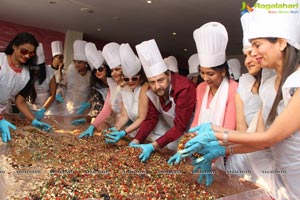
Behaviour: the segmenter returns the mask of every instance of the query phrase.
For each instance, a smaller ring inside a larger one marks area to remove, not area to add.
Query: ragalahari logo
[[[241,10],[241,15],[242,15],[248,12],[250,13],[251,12],[254,10],[251,6],[244,1],[242,1],[242,6],[240,10]]]

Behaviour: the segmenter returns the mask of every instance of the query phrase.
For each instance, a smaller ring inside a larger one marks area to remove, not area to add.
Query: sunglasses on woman
[[[29,55],[29,57],[31,57],[35,56],[35,52],[34,51],[30,52],[29,50],[22,48],[20,48],[20,54],[22,54],[24,56]]]
[[[104,67],[102,67],[100,66],[97,70],[97,72],[100,72],[104,71]]]
[[[123,75],[122,79],[126,82],[129,82],[130,80],[134,82],[138,81],[139,79],[139,75],[135,75],[137,76],[133,76],[132,78],[124,77]]]

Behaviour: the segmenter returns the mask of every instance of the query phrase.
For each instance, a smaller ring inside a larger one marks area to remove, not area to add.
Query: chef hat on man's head
[[[163,59],[156,43],[154,39],[146,41],[145,41],[138,45],[136,45],[136,49],[139,57],[141,61],[144,71],[148,79],[149,78],[150,78],[158,75],[167,71],[168,70],[166,65]]]
[[[121,44],[120,47],[120,55],[122,67],[122,72],[126,77],[131,78],[137,74],[141,69],[141,63],[140,61],[128,43],[124,44]]]
[[[225,63],[226,59],[226,48],[228,41],[228,35],[225,27],[221,24],[217,22],[210,22],[205,24],[199,28],[195,30],[193,34],[197,49],[200,63],[201,67],[215,67]]]
[[[232,79],[237,80],[240,78],[241,74],[241,65],[239,60],[234,58],[232,59],[227,60],[228,68],[230,76]]]
[[[36,50],[37,59],[36,63],[37,65],[41,64],[45,62],[45,57],[43,48],[43,44],[41,43],[40,42]]]
[[[191,76],[195,76],[199,74],[199,67],[200,63],[199,62],[199,58],[198,54],[193,54],[188,60],[189,70],[189,75],[188,73],[189,78]]]
[[[98,51],[94,43],[88,42],[85,47],[85,52],[87,59],[87,61],[90,67],[96,69],[97,69],[103,64],[104,60],[103,56],[102,55],[101,51]]]
[[[252,47],[251,43],[249,41],[249,35],[251,19],[250,13],[246,13],[242,15],[241,18],[240,18],[243,31],[243,51],[246,51],[251,49]]]
[[[291,5],[289,6],[285,6],[278,8],[267,9],[263,6],[259,7],[254,7],[254,11],[250,13],[251,17],[250,29],[249,34],[249,39],[262,38],[281,38],[286,39],[289,44],[295,48],[300,49],[300,22],[299,11],[300,13],[299,6],[299,0],[258,0],[256,4],[265,5],[274,5],[279,4]]]
[[[120,52],[120,45],[118,43],[112,42],[107,44],[103,47],[102,54],[105,59],[107,63],[110,68],[110,69],[114,69],[114,68],[122,66],[121,65]]]
[[[51,42],[52,57],[56,56],[57,55],[63,55],[63,46],[61,41],[55,41]]]
[[[86,41],[80,40],[76,40],[75,42],[74,40],[73,47],[73,52],[74,54],[73,59],[79,61],[84,61],[86,62],[87,60],[85,52],[85,47],[87,43]]]
[[[164,58],[164,61],[167,66],[167,68],[171,71],[176,72],[180,71],[178,69],[178,63],[176,57],[172,56],[168,56],[170,57]]]

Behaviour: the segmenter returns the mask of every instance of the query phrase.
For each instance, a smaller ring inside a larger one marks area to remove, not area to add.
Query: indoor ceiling
[[[152,0],[152,3],[146,0],[25,0],[0,0],[0,20],[30,26],[63,32],[67,30],[73,30],[83,32],[86,37],[109,42],[128,43],[133,47],[142,42],[154,38],[164,56],[174,55],[185,59],[196,52],[196,48],[193,37],[193,31],[209,21],[217,21],[223,24],[227,28],[229,39],[227,50],[227,55],[232,55],[241,54],[242,42],[242,31],[240,23],[240,9],[242,4],[242,0]],[[253,5],[255,0],[245,0],[249,5]]]

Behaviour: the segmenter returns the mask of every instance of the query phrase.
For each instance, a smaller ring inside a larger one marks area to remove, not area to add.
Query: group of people
[[[131,137],[130,147],[143,149],[138,158],[144,163],[157,150],[164,147],[177,152],[178,140],[188,132],[195,132],[196,136],[187,142],[184,149],[179,151],[168,160],[168,164],[178,164],[183,158],[191,157],[195,172],[200,169],[199,184],[204,180],[207,186],[213,183],[213,166],[225,171],[248,172],[238,174],[265,187],[275,199],[298,199],[300,195],[297,185],[300,174],[300,141],[299,128],[300,111],[299,84],[300,15],[299,10],[284,13],[273,13],[264,8],[256,8],[251,12],[242,13],[241,20],[243,31],[243,52],[245,56],[244,64],[249,72],[240,76],[240,67],[235,60],[226,60],[226,51],[228,40],[227,29],[219,22],[209,22],[195,30],[193,34],[198,52],[188,59],[190,74],[186,77],[179,74],[176,58],[172,56],[163,59],[155,40],[149,40],[136,45],[137,56],[129,44],[120,44],[113,42],[106,44],[101,51],[96,48],[95,44],[81,40],[75,40],[73,63],[65,70],[63,66],[62,44],[56,40],[52,46],[53,64],[46,67],[42,47],[31,34],[21,33],[9,44],[4,53],[0,53],[0,128],[3,143],[11,140],[10,129],[17,128],[2,117],[9,99],[13,99],[20,112],[36,127],[49,131],[51,126],[41,121],[44,115],[77,115],[78,119],[72,121],[73,126],[87,122],[84,116],[89,115],[93,118],[89,127],[77,137],[93,136],[96,129],[105,132],[105,143],[116,143],[127,135]],[[277,0],[258,0],[260,4],[278,3]],[[299,0],[289,0],[285,3],[300,4]],[[195,157],[195,153],[202,154],[201,158]]]

